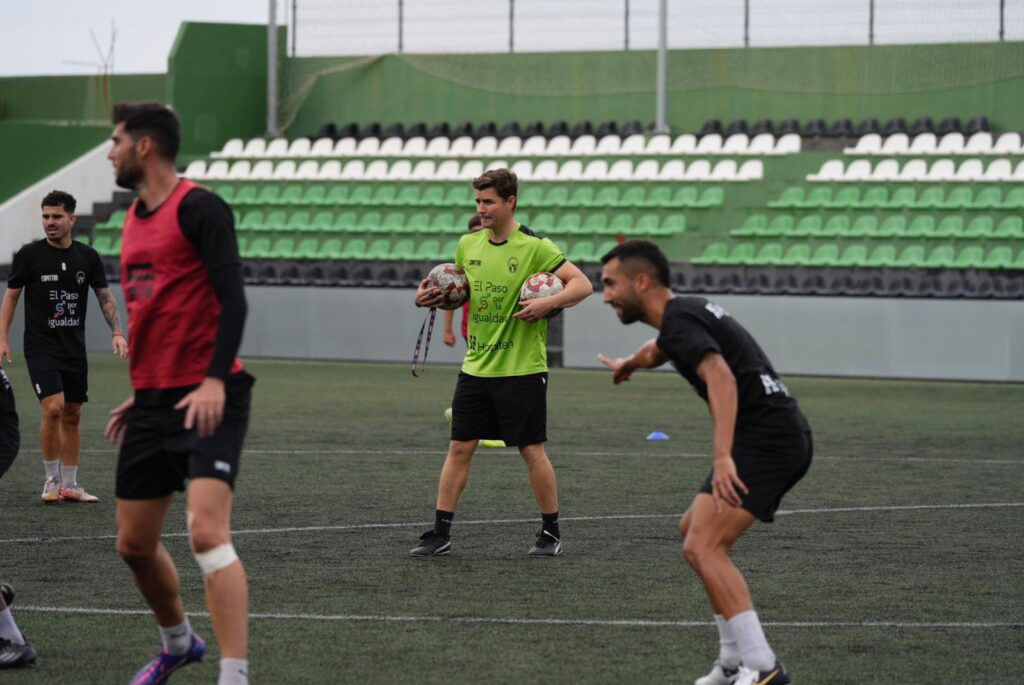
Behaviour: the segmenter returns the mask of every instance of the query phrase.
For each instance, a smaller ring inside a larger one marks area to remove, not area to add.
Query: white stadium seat
[[[501,140],[496,150],[496,154],[501,156],[512,157],[519,155],[522,147],[522,139],[518,136],[510,136]]]
[[[747,150],[747,154],[754,155],[771,155],[775,147],[775,137],[770,133],[762,133],[753,137],[750,141]]]
[[[984,167],[981,159],[967,159],[962,162],[955,172],[951,180],[965,182],[974,182],[982,180],[984,172]]]
[[[552,181],[557,178],[558,170],[557,162],[553,160],[545,160],[538,163],[534,169],[532,179],[536,181]]]
[[[981,131],[972,135],[965,143],[963,153],[966,154],[978,154],[985,155],[992,153],[993,144],[992,133]]]
[[[521,160],[514,163],[509,170],[516,174],[519,179],[532,179],[533,171],[533,163],[528,160]]]
[[[933,133],[925,132],[915,137],[905,153],[912,156],[927,155],[935,154],[937,146],[937,141],[936,137]]]
[[[671,136],[664,134],[658,134],[651,137],[647,142],[644,150],[644,154],[649,155],[669,155],[672,141]]]
[[[659,179],[659,164],[657,160],[648,159],[639,162],[633,172],[632,180],[639,181],[654,181]]]
[[[273,176],[274,168],[273,162],[269,160],[262,160],[255,163],[248,175],[248,180],[271,180]],[[245,172],[239,171],[240,174]],[[232,169],[233,173],[236,169]],[[244,179],[244,176],[239,177]]]
[[[851,155],[876,155],[880,154],[882,143],[882,139],[880,135],[875,133],[869,133],[860,137],[854,147],[844,148],[844,154]]]
[[[315,180],[318,178],[319,168],[319,164],[317,161],[308,159],[300,163],[295,173],[295,180]]]
[[[717,162],[710,175],[710,180],[715,181],[724,181],[729,182],[737,180],[738,169],[735,160],[728,159]]]
[[[543,136],[537,135],[524,140],[520,152],[521,156],[527,156],[531,157],[544,156],[547,148],[547,141]]]
[[[448,150],[447,155],[453,157],[467,157],[473,155],[474,140],[469,136],[461,136],[452,140]]]
[[[548,156],[564,157],[569,155],[571,147],[571,139],[565,135],[558,135],[549,140],[544,153]]]
[[[721,154],[736,155],[747,155],[750,142],[749,136],[742,133],[736,133],[728,137],[724,142],[721,149]]]
[[[187,166],[183,174],[185,178],[196,180],[203,179],[205,176],[207,167],[205,160],[194,160]]]
[[[422,160],[417,162],[410,175],[410,180],[421,181],[433,180],[436,173],[436,166],[434,160]]]
[[[340,180],[360,180],[362,179],[366,169],[365,164],[362,160],[357,159],[355,160],[351,160],[346,163],[340,175]]]
[[[417,157],[423,156],[426,150],[427,143],[425,138],[422,136],[415,136],[407,140],[404,145],[402,151],[402,156]]]
[[[909,139],[907,135],[902,133],[895,133],[886,138],[881,149],[880,154],[885,155],[896,155],[905,154],[909,147]]]
[[[253,138],[247,142],[241,156],[243,157],[250,158],[260,157],[264,156],[266,149],[266,141],[261,138]]]
[[[498,142],[496,137],[492,136],[484,136],[476,141],[472,153],[474,157],[489,158],[495,156],[497,152]]]
[[[567,160],[559,168],[557,174],[557,180],[562,181],[575,181],[581,179],[583,172],[583,162],[579,160]]]
[[[354,137],[345,137],[338,140],[335,145],[333,153],[333,156],[340,157],[346,157],[355,155],[358,143]]]
[[[484,170],[483,162],[479,160],[469,160],[464,163],[459,172],[459,176],[460,180],[471,181],[483,174]]]
[[[599,181],[608,180],[608,163],[604,160],[593,160],[587,164],[584,170],[582,180]]]
[[[1012,165],[1009,159],[996,159],[989,163],[984,172],[981,180],[985,182],[1004,182],[1009,181],[1012,177]]]
[[[278,163],[275,167],[272,176],[272,180],[292,180],[295,178],[296,170],[296,165],[294,161],[290,160],[286,160]]]
[[[1011,132],[1001,134],[995,143],[992,149],[993,154],[1017,154],[1021,152],[1021,133]]]
[[[323,163],[318,170],[317,179],[319,180],[330,181],[341,179],[342,168],[340,160],[328,160]]]
[[[402,155],[405,142],[401,137],[393,136],[385,139],[381,143],[377,153],[379,156],[390,157]]]
[[[699,159],[689,163],[685,170],[684,179],[688,181],[704,181],[709,179],[711,174],[711,165],[709,161],[705,159]]]
[[[892,182],[898,180],[900,172],[900,166],[898,161],[894,159],[887,159],[879,162],[871,172],[870,180],[881,182]]]
[[[818,172],[807,175],[807,181],[837,181],[842,179],[844,172],[844,163],[840,160],[829,160],[824,162]]]
[[[232,138],[225,142],[224,146],[220,151],[211,153],[211,156],[215,158],[231,158],[243,156],[242,155],[244,148],[244,142],[239,138]]]
[[[638,155],[643,153],[646,145],[646,140],[642,134],[632,134],[623,139],[619,150],[619,154],[626,155]]]
[[[666,181],[680,181],[684,179],[685,165],[683,160],[673,159],[665,163],[659,174],[659,180]]]
[[[385,180],[387,178],[388,168],[388,163],[384,160],[374,160],[367,165],[362,178],[369,181]]]
[[[485,170],[489,170],[509,168],[509,164],[507,160],[503,159],[495,159],[485,162]]]
[[[570,154],[574,156],[586,156],[593,155],[596,149],[597,142],[594,136],[586,134],[576,139],[572,144],[570,150]]]
[[[873,172],[872,165],[869,160],[858,159],[852,161],[846,168],[841,180],[845,182],[860,182],[870,180]]]
[[[288,152],[289,144],[287,138],[275,138],[267,145],[264,156],[269,157],[283,157],[288,156]]]
[[[451,142],[449,138],[441,136],[430,139],[424,152],[424,156],[429,157],[442,157],[448,155]]]
[[[379,139],[375,137],[368,137],[358,141],[354,155],[364,157],[375,156],[378,154],[380,143]]]
[[[309,138],[301,137],[292,141],[288,150],[288,156],[293,157],[303,157],[310,156],[311,142]]]
[[[773,154],[779,155],[798,154],[801,150],[802,142],[799,134],[793,133],[782,135],[777,141]]]
[[[697,141],[696,137],[692,134],[681,134],[674,140],[670,149],[670,154],[676,154],[685,155],[694,154],[696,149]]]
[[[926,180],[932,182],[944,182],[954,180],[956,169],[953,160],[949,159],[938,159],[932,164],[927,173]]]
[[[1014,182],[1024,182],[1024,161],[1020,161],[1016,166],[1010,180]]]
[[[334,141],[330,138],[318,138],[312,145],[310,151],[310,156],[321,157],[329,157],[333,155],[334,147]]]
[[[611,181],[625,181],[632,180],[633,172],[633,163],[629,160],[618,160],[612,164],[608,171],[607,178]]]
[[[743,162],[738,171],[736,180],[743,181],[759,180],[763,178],[764,174],[764,166],[762,161],[758,159],[751,159]]]
[[[447,160],[440,163],[437,168],[435,175],[436,180],[441,181],[456,181],[461,180],[459,173],[460,169],[459,162],[455,160]]]
[[[616,155],[620,154],[622,140],[617,134],[610,134],[601,138],[597,143],[594,154],[603,156]]]
[[[388,181],[404,181],[410,178],[412,170],[412,162],[408,160],[396,160],[388,169],[386,177]]]
[[[956,132],[952,132],[944,135],[937,145],[936,154],[945,155],[956,155],[963,154],[965,145],[964,137],[962,133]]]
[[[698,142],[695,151],[698,154],[716,154],[720,153],[722,144],[722,139],[720,135],[714,133],[703,136]]]
[[[219,160],[212,162],[206,170],[204,177],[205,180],[223,180],[228,178],[229,168],[228,162],[224,160]]]
[[[921,159],[914,159],[909,161],[902,167],[896,180],[902,182],[919,182],[927,180],[927,163]]]

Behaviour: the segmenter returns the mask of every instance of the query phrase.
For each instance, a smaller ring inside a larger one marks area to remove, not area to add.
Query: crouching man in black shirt
[[[599,358],[612,372],[615,385],[630,379],[636,369],[657,367],[669,360],[709,406],[713,427],[713,468],[680,523],[685,559],[702,580],[713,608],[720,636],[720,654],[710,673],[696,681],[696,685],[783,685],[791,680],[767,642],[742,575],[730,560],[730,549],[756,518],[771,523],[783,497],[808,471],[812,455],[811,430],[796,402],[753,337],[722,308],[700,297],[677,297],[671,292],[668,260],[655,244],[640,239],[621,243],[602,258],[603,301],[613,307],[624,325],[640,320],[658,329],[660,334],[627,358],[611,359],[599,354]]]

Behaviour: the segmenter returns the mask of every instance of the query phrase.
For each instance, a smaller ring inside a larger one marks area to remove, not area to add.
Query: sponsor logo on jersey
[[[507,265],[508,270],[510,273],[514,273],[518,270],[519,266],[519,260],[514,256],[509,258]]]
[[[85,283],[86,279],[86,275],[84,271],[77,271],[75,277],[77,285],[81,286]]]
[[[45,275],[41,275],[40,279],[42,283],[51,282],[57,282],[60,277],[56,274],[49,274]]]

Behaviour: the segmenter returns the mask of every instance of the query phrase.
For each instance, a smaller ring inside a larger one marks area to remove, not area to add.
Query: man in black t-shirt
[[[113,350],[122,360],[127,357],[128,347],[119,319],[117,304],[108,286],[102,261],[94,249],[72,239],[71,232],[75,222],[76,199],[66,192],[52,191],[41,202],[45,239],[25,245],[15,254],[0,312],[0,361],[12,361],[8,335],[22,289],[26,292],[25,325],[23,351],[33,387],[42,406],[40,441],[46,477],[41,497],[45,503],[66,502],[96,503],[98,498],[86,492],[77,480],[81,440],[79,427],[83,403],[88,400],[87,363],[85,340],[85,321],[89,287],[94,290],[113,337]]]
[[[658,367],[669,360],[709,406],[713,427],[713,468],[680,524],[685,559],[702,580],[715,613],[720,639],[720,654],[710,673],[696,680],[695,685],[783,685],[791,680],[767,642],[742,575],[729,559],[732,546],[756,519],[771,522],[784,494],[800,480],[810,467],[812,451],[811,430],[795,401],[754,338],[721,307],[700,297],[677,297],[671,292],[668,260],[655,244],[640,239],[620,244],[603,257],[604,302],[611,305],[625,325],[639,320],[659,329],[659,335],[627,358],[611,359],[599,354],[599,358],[612,372],[615,385],[628,380],[637,369]]]

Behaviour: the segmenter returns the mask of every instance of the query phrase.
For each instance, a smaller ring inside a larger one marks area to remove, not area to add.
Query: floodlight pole
[[[874,0],[869,0],[869,45],[874,45],[874,35],[875,13],[875,4]]]
[[[509,0],[509,52],[514,53],[514,0]]]
[[[630,9],[630,0],[624,0],[624,50],[629,51],[629,31]]]
[[[657,61],[656,106],[656,120],[654,132],[661,134],[669,133],[667,120],[667,0],[659,0],[659,30]]]
[[[404,15],[404,4],[403,0],[398,0],[398,54],[403,52]]]
[[[999,41],[1004,43],[1005,37],[1005,0],[1000,0],[999,7]]]
[[[267,136],[274,137],[279,135],[277,116],[277,86],[278,74],[276,0],[269,0],[269,9],[267,43]]]

